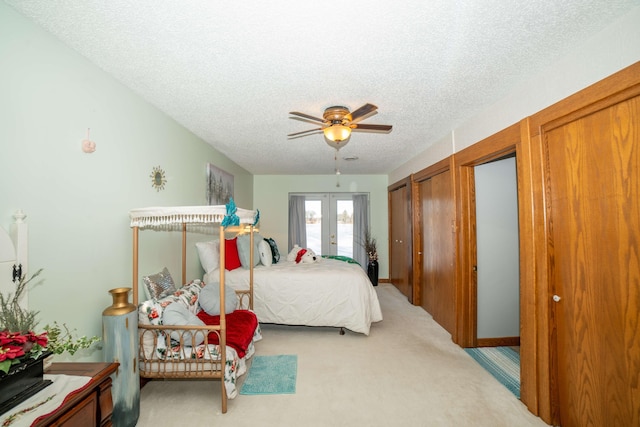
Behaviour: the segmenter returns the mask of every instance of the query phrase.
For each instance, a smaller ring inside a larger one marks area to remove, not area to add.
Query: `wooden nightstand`
[[[53,363],[50,368],[46,370],[45,374],[57,375],[61,374],[93,377],[86,387],[63,404],[56,412],[34,424],[36,426],[90,427],[90,426],[101,427],[112,426],[111,419],[113,408],[111,392],[111,376],[118,368],[118,363]]]

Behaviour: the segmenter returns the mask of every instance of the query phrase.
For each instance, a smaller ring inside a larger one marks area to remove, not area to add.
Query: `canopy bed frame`
[[[253,307],[253,295],[252,270],[249,289],[238,293],[239,309],[231,313],[225,313],[225,279],[224,250],[225,233],[249,230],[253,247],[253,229],[259,219],[258,211],[236,208],[232,200],[229,205],[211,206],[169,207],[155,207],[130,210],[130,226],[133,230],[133,302],[139,309],[139,346],[138,357],[140,377],[152,379],[168,378],[179,379],[221,379],[222,413],[227,412],[227,398],[234,398],[237,394],[235,387],[236,376],[246,372],[245,360],[253,355],[253,341],[260,339],[256,316],[250,311]],[[221,243],[220,249],[219,290],[220,314],[211,323],[206,321],[206,325],[164,325],[162,321],[152,323],[148,321],[169,304],[186,301],[187,307],[195,312],[200,289],[206,285],[199,280],[186,284],[186,261],[187,231],[202,232],[214,230],[217,224]],[[174,299],[165,302],[154,300],[139,302],[139,230],[152,229],[158,231],[182,231],[182,288],[169,298]],[[240,314],[252,316],[256,323],[243,321],[234,322]],[[181,294],[186,289],[188,299]]]

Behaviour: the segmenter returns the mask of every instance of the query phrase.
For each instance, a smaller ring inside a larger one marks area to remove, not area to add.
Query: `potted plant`
[[[365,232],[363,246],[368,257],[367,274],[371,282],[374,286],[378,286],[378,272],[379,268],[378,263],[377,242],[376,238],[372,237],[369,228]]]
[[[66,351],[73,355],[78,350],[82,348],[88,348],[100,339],[96,336],[89,338],[83,336],[76,340],[65,324],[62,328],[55,321],[52,326],[46,325],[43,331],[37,332],[38,323],[37,316],[39,312],[25,309],[19,304],[21,297],[28,284],[41,274],[41,268],[27,280],[25,275],[19,278],[15,293],[5,296],[0,292],[0,397],[0,413],[5,412],[39,391],[51,383],[43,380],[44,362],[45,358],[54,354],[60,354]]]

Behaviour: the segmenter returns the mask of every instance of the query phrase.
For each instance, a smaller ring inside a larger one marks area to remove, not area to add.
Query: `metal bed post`
[[[220,269],[220,283],[219,287],[220,293],[220,326],[219,343],[221,350],[220,355],[221,370],[224,374],[224,370],[226,365],[226,330],[225,297],[225,272],[225,232],[224,228],[221,224],[219,227],[220,251],[220,258],[221,262]],[[227,396],[223,375],[221,383],[222,412],[226,414],[227,406]]]
[[[186,283],[186,250],[187,240],[186,227],[186,223],[182,223],[182,279],[181,286],[184,286]]]
[[[139,230],[138,226],[134,226],[133,229],[133,281],[132,279],[133,287],[133,304],[138,305],[138,276],[139,278],[138,271],[138,246]]]

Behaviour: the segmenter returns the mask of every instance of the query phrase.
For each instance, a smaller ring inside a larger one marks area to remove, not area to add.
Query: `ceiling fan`
[[[321,127],[316,128],[294,133],[288,135],[288,137],[297,137],[322,130],[326,138],[327,143],[338,150],[348,143],[352,130],[362,130],[369,131],[388,132],[392,130],[392,125],[360,124],[359,121],[365,119],[379,107],[368,103],[352,112],[346,106],[332,106],[325,109],[322,119],[304,113],[296,112],[290,112],[291,115],[301,117],[307,120],[321,123]],[[294,119],[299,119],[296,117],[290,117]]]

